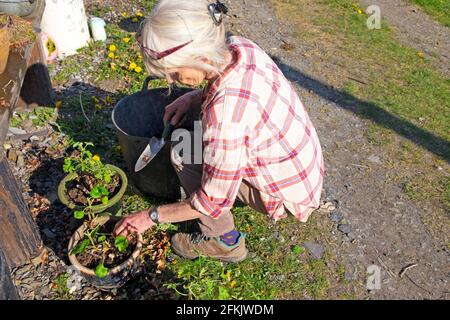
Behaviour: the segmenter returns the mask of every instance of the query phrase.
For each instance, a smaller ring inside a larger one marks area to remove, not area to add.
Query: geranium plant
[[[85,209],[81,210],[74,211],[75,218],[82,219],[87,214],[92,214],[94,205],[102,204],[107,206],[110,196],[114,194],[120,183],[120,178],[116,171],[110,166],[103,164],[98,155],[93,155],[89,148],[94,144],[87,142],[78,142],[73,144],[75,150],[70,157],[64,158],[63,171],[69,174],[76,173],[76,177],[67,182],[66,187],[66,195],[73,203]]]
[[[109,272],[109,268],[104,264],[113,265],[116,260],[120,260],[127,256],[129,247],[129,242],[127,238],[122,235],[115,237],[111,233],[102,231],[102,227],[106,227],[103,225],[98,225],[93,228],[87,229],[84,233],[84,237],[70,252],[71,255],[77,255],[79,260],[86,261],[89,267],[95,268],[95,273],[97,277],[102,278],[106,277]]]

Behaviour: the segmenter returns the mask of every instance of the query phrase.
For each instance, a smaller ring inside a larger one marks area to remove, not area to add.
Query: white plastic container
[[[104,20],[98,17],[92,17],[90,20],[90,25],[92,36],[95,42],[96,41],[105,41],[107,38],[105,27],[106,24]]]
[[[46,5],[41,24],[41,28],[56,44],[58,48],[58,57],[63,58],[70,55],[76,54],[78,49],[87,45],[90,40],[89,28],[88,27],[84,4],[82,0],[46,0]]]

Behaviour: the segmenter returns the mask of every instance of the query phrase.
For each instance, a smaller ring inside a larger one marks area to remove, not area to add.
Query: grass
[[[450,27],[450,2],[447,0],[410,0],[410,2],[419,6],[424,9],[425,12],[447,27]]]
[[[92,42],[86,47],[79,49],[78,54],[73,56],[68,57],[61,62],[62,66],[62,71],[54,75],[52,80],[57,84],[63,84],[70,80],[71,76],[75,75],[78,79],[80,75],[91,83],[95,85],[101,86],[102,81],[107,80],[115,85],[116,90],[119,86],[121,91],[127,93],[136,91],[140,89],[146,76],[141,54],[139,48],[134,40],[135,36],[135,32],[144,18],[144,13],[148,12],[155,1],[132,1],[126,6],[123,1],[119,1],[113,8],[104,7],[99,4],[94,4],[93,11],[93,15],[103,16],[112,10],[118,12],[118,18],[106,24],[106,30],[108,37],[107,42]],[[160,82],[153,82],[155,86],[164,85],[164,81]]]
[[[55,108],[51,107],[37,107],[30,112],[26,111],[16,112],[11,119],[10,125],[13,127],[17,127],[25,121],[27,120],[31,120],[33,124],[38,127],[42,127],[46,125],[50,121],[54,120],[56,115]]]
[[[444,200],[446,205],[450,208],[450,178],[446,178],[443,184],[443,198]]]
[[[167,285],[189,299],[269,299],[292,298],[322,299],[328,296],[331,285],[331,274],[337,274],[336,270],[326,263],[327,259],[313,260],[300,244],[312,234],[318,235],[312,229],[317,228],[317,221],[311,223],[310,227],[304,227],[308,230],[299,231],[298,222],[288,219],[275,227],[270,225],[266,217],[247,207],[233,208],[233,211],[238,229],[248,233],[246,239],[248,248],[251,253],[248,259],[238,264],[228,264],[203,257],[193,261],[179,259],[168,267],[177,275],[177,281]],[[293,241],[286,240],[282,243],[273,237],[275,232],[280,233],[284,238],[299,237]]]
[[[55,295],[54,298],[56,300],[71,300],[73,299],[69,289],[67,286],[67,283],[69,278],[69,274],[67,273],[60,273],[54,278],[52,289]]]
[[[353,97],[369,103],[360,107],[369,116],[376,114],[371,105],[375,105],[398,117],[414,124],[440,137],[450,140],[450,83],[448,79],[436,72],[427,58],[415,50],[401,45],[395,40],[392,30],[384,24],[380,30],[368,30],[366,25],[367,15],[358,13],[359,8],[351,0],[316,0],[314,6],[310,6],[310,2],[304,0],[272,1],[280,16],[299,25],[298,30],[293,31],[300,41],[315,45],[316,49],[307,52],[308,56],[320,52],[323,59],[335,64],[338,71],[343,73],[343,77],[336,77],[335,73],[324,71],[330,83],[337,85],[344,92],[349,93]],[[349,77],[360,79],[363,83],[352,81]],[[293,9],[298,15],[288,15]],[[355,99],[349,103],[356,103]]]
[[[163,276],[165,280],[165,287],[174,290],[180,298],[201,300],[210,299],[281,299],[285,298],[296,299],[325,299],[332,294],[329,290],[338,288],[339,298],[354,298],[357,291],[355,284],[350,281],[344,280],[345,268],[339,261],[339,257],[333,257],[328,250],[323,258],[317,260],[312,258],[303,246],[304,242],[316,239],[331,242],[328,238],[334,226],[322,214],[316,213],[307,225],[300,224],[292,217],[284,220],[273,226],[264,215],[255,211],[248,207],[235,207],[233,211],[237,228],[246,234],[246,241],[250,254],[248,259],[238,264],[223,263],[203,256],[193,261],[177,257],[167,265],[167,269]],[[135,212],[162,203],[156,199],[144,198],[131,192],[125,196],[123,207],[125,213]],[[180,230],[178,226],[168,224],[157,227],[162,231],[172,233]]]

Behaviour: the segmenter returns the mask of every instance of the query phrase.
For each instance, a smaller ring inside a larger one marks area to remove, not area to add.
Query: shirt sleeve
[[[242,178],[242,172],[246,164],[246,131],[244,126],[239,123],[229,123],[222,122],[210,125],[203,131],[203,170],[201,188],[192,194],[190,200],[193,207],[200,212],[211,217],[216,218],[221,214],[224,209],[231,209],[236,198]]]

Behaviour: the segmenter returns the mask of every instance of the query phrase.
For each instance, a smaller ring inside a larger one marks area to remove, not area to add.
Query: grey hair
[[[144,63],[148,72],[160,77],[165,77],[167,69],[174,68],[187,67],[199,69],[208,72],[219,73],[220,66],[226,63],[225,57],[228,50],[225,35],[225,28],[222,22],[218,27],[214,22],[208,10],[208,6],[211,2],[207,0],[160,0],[155,6],[150,14],[143,23],[142,30],[142,42],[144,46],[158,52],[163,51],[193,40],[193,42],[166,57],[159,60],[154,60],[143,51],[142,54]],[[202,58],[208,59],[212,64],[205,63]]]

